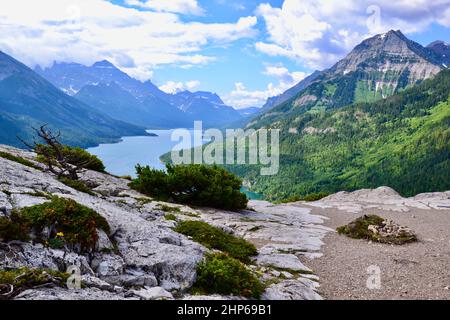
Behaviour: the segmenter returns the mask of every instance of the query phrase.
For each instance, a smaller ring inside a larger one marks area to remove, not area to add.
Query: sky
[[[216,92],[226,103],[236,108],[259,107],[270,97],[280,94],[300,81],[311,72],[330,67],[365,38],[394,29],[400,30],[411,39],[425,45],[435,40],[450,41],[450,0],[269,0],[263,1],[249,0],[0,0],[0,49],[31,67],[38,65],[49,67],[55,62],[75,62],[87,65],[106,59],[137,79],[150,80],[163,90],[172,93],[184,90]]]

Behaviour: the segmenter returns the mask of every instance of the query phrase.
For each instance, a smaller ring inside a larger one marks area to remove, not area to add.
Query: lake
[[[147,165],[156,169],[164,169],[165,165],[158,159],[164,154],[171,151],[185,149],[190,147],[189,141],[185,141],[184,145],[174,149],[181,141],[171,141],[171,137],[173,130],[148,130],[148,132],[156,134],[158,136],[145,136],[123,137],[121,142],[112,144],[102,144],[97,147],[87,149],[87,151],[99,157],[104,162],[107,171],[115,175],[122,176],[129,175],[135,177],[135,168],[136,164]],[[198,146],[201,144],[195,144],[193,140],[191,145]],[[190,130],[192,138],[194,134],[194,130]],[[204,140],[203,143],[205,143],[209,140]]]
[[[99,157],[103,162],[108,172],[118,176],[124,176],[129,175],[136,178],[135,168],[136,164],[147,165],[156,169],[165,169],[165,165],[160,161],[160,157],[164,154],[173,150],[179,150],[188,148],[192,145],[196,147],[202,143],[197,143],[186,141],[182,145],[175,148],[181,141],[171,141],[171,136],[174,130],[148,130],[148,132],[156,134],[158,136],[145,136],[123,137],[121,142],[110,144],[102,144],[97,147],[87,149],[87,151]],[[243,188],[242,191],[246,194],[249,199],[256,200],[262,199],[262,196]],[[194,130],[190,130],[191,136],[194,137]],[[203,144],[208,142],[210,140],[203,140]]]

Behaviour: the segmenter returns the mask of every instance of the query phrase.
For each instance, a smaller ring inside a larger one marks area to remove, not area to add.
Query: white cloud
[[[450,0],[401,0],[397,1],[387,0],[285,0],[281,8],[273,7],[269,4],[260,4],[255,13],[265,21],[267,33],[267,40],[255,43],[256,49],[271,56],[283,56],[302,63],[311,68],[317,69],[329,67],[361,41],[371,35],[385,32],[391,29],[399,29],[408,34],[422,31],[434,23],[450,27]]]
[[[207,46],[213,44],[225,44],[240,39],[253,36],[255,32],[256,17],[243,17],[234,23],[214,23],[184,22],[180,20],[177,14],[164,12],[142,11],[113,4],[106,0],[39,0],[2,0],[2,8],[0,12],[0,49],[31,66],[38,64],[45,66],[51,65],[54,60],[75,62],[90,64],[101,59],[107,59],[139,79],[148,79],[152,69],[160,65],[171,64],[182,66],[192,66],[205,64],[214,61],[216,57],[206,55],[201,51]]]
[[[266,90],[248,90],[244,84],[240,82],[235,83],[235,89],[228,95],[224,99],[227,104],[239,109],[249,107],[259,107],[265,104],[267,99],[281,94],[298,83],[308,75],[303,72],[289,72],[289,70],[280,64],[279,66],[267,66],[263,72],[263,74],[274,77],[278,80],[277,86],[272,83],[268,85]]]
[[[130,5],[153,10],[161,12],[168,12],[185,14],[198,15],[203,15],[204,11],[198,4],[197,0],[143,0],[145,1],[137,0],[126,0],[126,3]]]
[[[194,80],[193,81],[181,82],[168,81],[163,85],[159,87],[159,89],[165,92],[170,94],[174,94],[187,90],[191,91],[195,89],[200,86],[201,82]]]

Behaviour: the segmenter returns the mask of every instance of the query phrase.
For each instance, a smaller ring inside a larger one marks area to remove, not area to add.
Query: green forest
[[[278,175],[266,177],[259,175],[259,166],[227,166],[226,168],[242,177],[247,184],[251,185],[251,190],[263,194],[268,200],[279,200],[321,192],[330,193],[383,186],[388,186],[393,188],[404,196],[412,196],[419,193],[444,191],[450,189],[450,70],[444,70],[434,78],[399,93],[386,99],[370,102],[357,103],[336,109],[322,110],[317,108],[300,110],[295,105],[295,98],[278,108],[287,108],[296,112],[289,112],[275,122],[261,121],[255,126],[281,128],[280,171]]]

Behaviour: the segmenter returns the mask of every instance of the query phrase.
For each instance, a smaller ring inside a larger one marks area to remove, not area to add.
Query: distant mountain
[[[261,111],[261,108],[257,107],[248,107],[250,108],[237,109],[238,113],[242,116],[250,116],[256,114]]]
[[[445,66],[446,67],[450,67],[450,44],[443,41],[435,41],[430,44],[426,47],[436,53],[441,60],[441,61]]]
[[[195,92],[184,91],[174,95],[172,98],[172,103],[182,110],[192,121],[203,121],[204,125],[208,127],[219,126],[235,121],[241,118],[240,113],[235,109],[225,104],[217,94],[208,92],[201,92],[203,91]]]
[[[136,97],[115,82],[110,83],[102,83],[84,86],[74,97],[100,111],[116,119],[120,119],[127,122],[153,129],[158,128],[172,128],[186,125],[187,119],[183,112],[169,103],[154,96],[150,95],[145,98],[140,99]]]
[[[65,92],[115,118],[151,128],[163,128],[192,127],[194,120],[202,120],[206,126],[219,126],[225,123],[234,121],[240,117],[239,113],[231,107],[225,105],[218,95],[208,92],[198,92],[192,93],[188,91],[175,94],[168,94],[162,91],[150,81],[142,82],[131,77],[116,67],[108,61],[104,60],[89,66],[73,63],[55,63],[52,67],[44,69],[37,67],[36,71],[55,85]]]
[[[312,79],[308,79],[307,85],[288,100],[271,108],[251,122],[252,127],[270,126],[274,123],[280,124],[290,119],[295,119],[296,115],[311,111],[318,111],[339,108],[357,102],[371,102],[388,97],[435,75],[444,68],[439,57],[434,51],[408,39],[399,31],[392,30],[384,34],[377,35],[364,41],[353,49],[346,57],[327,70],[315,74]],[[303,86],[301,82],[298,86]]]
[[[31,126],[37,127],[46,123],[54,130],[61,130],[63,143],[85,147],[107,142],[118,141],[122,136],[131,135],[146,135],[145,129],[116,120],[94,110],[89,106],[65,94],[50,83],[23,64],[0,51],[0,129],[0,143],[24,147],[15,136],[19,135],[25,139],[30,139],[32,132]]]

